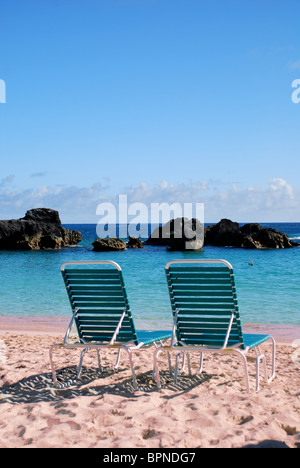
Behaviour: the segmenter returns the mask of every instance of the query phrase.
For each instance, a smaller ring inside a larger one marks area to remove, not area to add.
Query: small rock
[[[135,237],[129,236],[129,240],[127,244],[127,248],[144,248],[142,241],[137,237]]]
[[[119,238],[107,238],[103,239],[97,238],[92,244],[94,248],[95,251],[121,251],[126,249],[126,242]]]

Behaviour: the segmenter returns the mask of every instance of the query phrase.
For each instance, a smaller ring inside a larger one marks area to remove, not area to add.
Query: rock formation
[[[129,236],[129,239],[127,243],[127,248],[142,248],[144,247],[142,241],[137,237],[135,237]]]
[[[187,250],[199,250],[203,247],[204,227],[200,222],[200,221],[194,218],[190,220],[186,218],[177,218],[171,220],[163,226],[157,227],[151,234],[151,235],[145,244],[154,245],[167,246],[171,249],[180,251]]]
[[[126,242],[119,238],[102,238],[104,239],[97,238],[92,244],[94,248],[95,251],[116,251],[125,250],[126,248]]]
[[[259,223],[252,223],[246,224],[240,227],[238,223],[232,221],[227,219],[223,219],[218,223],[205,228],[205,244],[209,244],[217,246],[229,246],[253,249],[275,249],[290,248],[300,245],[294,242],[293,242],[282,232],[272,228],[263,228]]]
[[[62,227],[58,211],[45,208],[38,208],[27,211],[25,217],[20,219],[6,220],[0,221],[0,249],[17,250],[57,249],[78,244],[82,238],[82,234],[78,231],[72,231]]]

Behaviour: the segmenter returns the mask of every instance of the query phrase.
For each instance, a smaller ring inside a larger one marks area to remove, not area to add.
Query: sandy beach
[[[32,447],[47,448],[61,447],[91,448],[234,448],[256,446],[295,448],[300,446],[300,341],[297,349],[295,341],[300,339],[300,327],[265,325],[249,325],[244,327],[246,332],[269,332],[277,340],[276,365],[277,374],[274,381],[267,385],[262,377],[260,393],[255,393],[255,354],[249,354],[249,365],[252,391],[249,395],[245,391],[242,362],[234,355],[207,357],[204,362],[204,372],[191,378],[183,374],[176,385],[169,376],[166,355],[162,354],[160,362],[163,387],[159,391],[152,380],[152,366],[153,348],[140,351],[134,355],[140,391],[134,391],[127,359],[124,353],[119,369],[114,373],[110,367],[116,358],[116,351],[103,351],[102,356],[103,374],[98,373],[96,351],[91,351],[86,354],[81,380],[67,389],[54,389],[51,376],[48,352],[50,345],[62,341],[69,318],[13,317],[0,317],[0,358],[1,378],[0,401],[1,405],[0,428],[0,447],[5,448]],[[61,378],[67,380],[74,376],[75,366],[78,362],[79,351],[59,350],[53,355]],[[266,344],[261,347],[267,353],[271,346]],[[193,358],[192,367],[196,370],[197,363]]]

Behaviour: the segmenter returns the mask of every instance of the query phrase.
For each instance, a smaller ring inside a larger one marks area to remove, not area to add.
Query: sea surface
[[[246,250],[241,248],[204,246],[202,251],[194,252],[178,252],[170,251],[164,247],[147,246],[143,249],[130,249],[120,252],[94,252],[91,244],[97,236],[95,225],[89,224],[64,225],[70,229],[82,231],[83,241],[76,247],[50,251],[0,251],[0,276],[1,280],[0,301],[0,316],[38,316],[65,317],[72,314],[60,272],[61,265],[67,261],[94,260],[113,260],[122,267],[132,312],[137,326],[156,328],[171,324],[171,311],[165,277],[164,268],[167,262],[174,259],[225,259],[233,265],[235,276],[239,305],[243,323],[251,323],[300,325],[300,248],[265,250]],[[300,242],[300,223],[261,224],[280,230],[296,241]]]

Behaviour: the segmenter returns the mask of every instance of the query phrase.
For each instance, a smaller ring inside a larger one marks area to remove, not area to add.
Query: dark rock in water
[[[292,241],[282,232],[272,228],[263,228],[259,223],[250,223],[240,227],[238,223],[232,221],[227,219],[222,219],[219,223],[205,228],[205,244],[209,244],[217,246],[230,246],[251,249],[278,249],[295,247],[300,245]]]
[[[194,218],[190,220],[186,218],[177,218],[171,220],[163,226],[157,227],[151,234],[151,235],[145,244],[154,245],[166,246],[173,250],[183,251],[184,250],[199,250],[203,247],[204,233],[204,226],[200,221]]]
[[[126,248],[126,242],[119,238],[102,238],[104,239],[97,238],[92,244],[94,248],[95,251],[116,251],[125,250]]]
[[[78,231],[72,231],[63,227],[58,212],[54,210],[45,208],[38,208],[27,211],[25,217],[20,219],[6,220],[0,221],[0,249],[17,250],[57,249],[78,244],[82,238],[82,234]]]
[[[205,232],[204,243],[219,246],[240,246],[242,238],[239,228],[239,224],[230,220],[226,219],[222,219],[219,223],[206,227],[205,228]]]
[[[142,241],[137,237],[135,237],[129,236],[129,240],[127,244],[127,248],[144,248]]]

